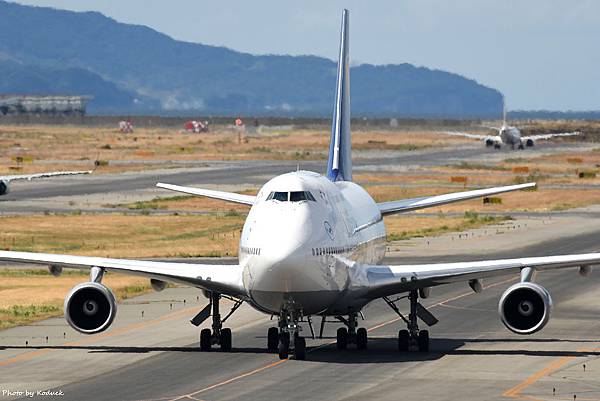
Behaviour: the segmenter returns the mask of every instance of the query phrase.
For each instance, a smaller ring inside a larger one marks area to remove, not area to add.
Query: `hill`
[[[69,90],[96,96],[99,100],[90,104],[96,112],[112,112],[116,107],[122,112],[140,111],[168,113],[193,112],[221,114],[296,115],[327,115],[331,112],[335,81],[336,63],[328,59],[312,56],[251,55],[220,47],[177,41],[148,27],[120,23],[97,12],[79,13],[48,8],[26,6],[0,1],[0,60],[10,61],[14,72],[23,67],[25,76],[34,68],[52,71],[71,83]],[[497,116],[501,109],[501,96],[499,92],[458,75],[405,64],[380,66],[365,64],[351,68],[353,115],[432,117],[474,117]],[[71,75],[88,73],[98,85],[90,88]],[[16,81],[9,87],[30,91],[36,89]],[[60,89],[42,85],[35,92]],[[9,84],[2,82],[0,90]]]

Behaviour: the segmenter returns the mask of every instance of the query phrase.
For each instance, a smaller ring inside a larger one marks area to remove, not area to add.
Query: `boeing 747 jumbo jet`
[[[489,127],[499,133],[496,135],[482,135],[470,133],[451,131],[440,132],[447,135],[465,137],[475,139],[482,140],[487,147],[493,146],[496,149],[500,149],[502,145],[510,145],[514,149],[522,149],[535,146],[535,142],[538,140],[546,140],[555,137],[577,136],[581,134],[578,132],[569,132],[522,136],[520,129],[514,126],[508,125],[506,119],[506,106],[503,98],[503,121],[501,127]]]
[[[114,295],[102,282],[104,273],[112,271],[148,277],[156,290],[163,289],[167,281],[196,287],[210,297],[210,303],[190,321],[197,326],[212,316],[212,329],[204,328],[200,333],[200,348],[205,351],[218,344],[223,352],[232,349],[232,331],[222,325],[228,316],[221,317],[219,306],[223,297],[234,301],[232,314],[244,301],[263,313],[278,316],[278,325],[268,329],[267,347],[284,359],[293,354],[296,359],[305,359],[306,345],[300,326],[312,316],[333,316],[345,325],[337,330],[337,348],[344,349],[351,345],[359,349],[367,349],[367,330],[358,326],[357,317],[367,304],[379,298],[383,298],[407,325],[397,333],[399,351],[429,351],[429,331],[419,329],[419,319],[431,326],[438,320],[419,303],[419,298],[427,298],[432,287],[457,282],[468,284],[476,293],[482,290],[481,280],[500,275],[520,274],[521,280],[507,289],[499,300],[499,313],[502,321],[509,330],[519,334],[531,334],[543,328],[549,320],[552,304],[550,294],[541,286],[533,282],[533,272],[578,266],[580,274],[588,274],[591,265],[600,264],[600,253],[523,258],[469,262],[408,265],[379,265],[384,255],[386,235],[383,216],[411,211],[536,186],[531,183],[378,203],[362,188],[352,181],[349,92],[348,10],[343,11],[334,113],[327,170],[325,175],[307,171],[296,171],[278,176],[269,181],[254,196],[159,183],[158,187],[250,206],[242,232],[239,247],[239,264],[221,265],[148,261],[36,253],[0,251],[0,260],[47,265],[53,274],[60,274],[63,268],[90,269],[90,280],[75,286],[65,298],[64,311],[67,322],[77,331],[87,334],[102,332],[112,324],[117,308]],[[400,299],[408,299],[410,313],[405,319],[397,305]]]
[[[44,178],[60,176],[74,175],[89,174],[93,171],[58,171],[56,172],[50,172],[40,173],[25,175],[16,175],[0,176],[0,196],[5,195],[9,193],[9,183],[13,181],[22,180],[30,180]]]

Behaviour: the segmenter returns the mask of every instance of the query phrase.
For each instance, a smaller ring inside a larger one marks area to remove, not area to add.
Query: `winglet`
[[[349,11],[344,8],[342,16],[342,22],[340,40],[340,45],[337,75],[335,103],[333,112],[332,129],[327,170],[327,177],[332,181],[352,181],[352,175],[351,142],[350,133],[350,87],[349,64]]]

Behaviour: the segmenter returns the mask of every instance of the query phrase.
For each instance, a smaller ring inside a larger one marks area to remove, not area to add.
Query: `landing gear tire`
[[[417,342],[419,352],[429,352],[429,334],[428,330],[421,330],[418,335]]]
[[[410,338],[408,330],[400,330],[398,334],[398,350],[401,352],[406,352],[409,350]]]
[[[209,329],[202,329],[200,335],[200,347],[201,351],[210,351],[212,343],[212,337],[211,330]]]
[[[306,345],[305,338],[303,337],[297,336],[295,337],[294,350],[294,355],[296,360],[305,360],[306,356]]]
[[[356,344],[357,350],[365,350],[367,347],[368,336],[367,335],[367,330],[364,328],[359,328],[356,333]]]
[[[269,351],[274,352],[278,350],[279,333],[278,328],[274,327],[270,327],[268,331],[267,342],[267,347]]]
[[[287,333],[281,333],[279,336],[278,350],[279,358],[283,360],[283,359],[287,359],[289,356],[290,341],[289,334]]]
[[[232,347],[232,334],[231,329],[227,328],[221,329],[220,340],[221,351],[227,352],[231,351]]]
[[[342,327],[337,329],[337,349],[339,350],[343,350],[347,349],[348,339],[348,332],[346,328]]]

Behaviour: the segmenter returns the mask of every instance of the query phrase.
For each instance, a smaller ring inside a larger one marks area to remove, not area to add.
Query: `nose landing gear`
[[[287,359],[291,352],[297,360],[304,360],[306,357],[306,342],[304,337],[300,336],[300,332],[302,329],[299,324],[302,314],[292,307],[288,309],[282,309],[279,319],[279,331],[276,327],[271,327],[268,332],[268,348],[271,352],[277,350],[280,359]]]

